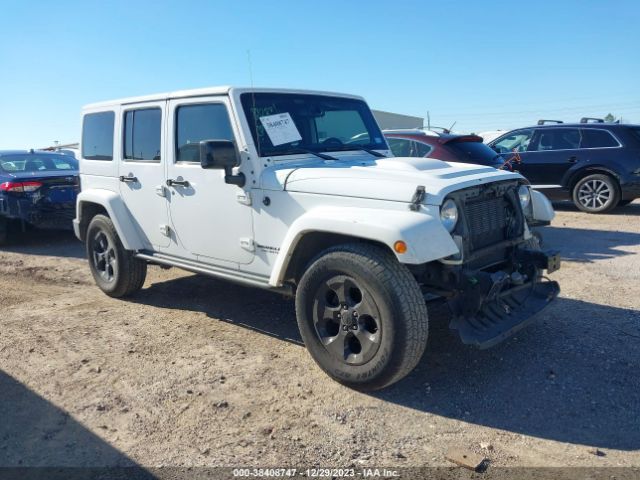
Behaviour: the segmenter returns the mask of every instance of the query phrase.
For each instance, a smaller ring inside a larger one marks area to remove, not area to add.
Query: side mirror
[[[234,143],[229,140],[204,140],[199,143],[200,149],[200,164],[203,169],[224,169],[225,173],[225,182],[231,184],[243,187],[246,181],[245,174],[241,173],[234,175],[232,169],[240,164],[239,159]]]
[[[199,143],[200,149],[200,161],[202,169],[223,169],[235,167],[239,164],[237,154],[234,143],[229,140],[204,140]]]

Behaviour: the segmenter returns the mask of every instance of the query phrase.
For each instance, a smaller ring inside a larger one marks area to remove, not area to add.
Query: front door
[[[169,101],[169,130],[173,139],[169,143],[167,179],[170,217],[177,241],[187,253],[197,256],[200,261],[215,264],[235,263],[248,264],[255,258],[252,250],[253,240],[252,207],[238,201],[244,198],[242,188],[224,182],[224,170],[202,170],[199,161],[199,141],[227,139],[236,142],[237,132],[229,114],[230,106],[226,96],[175,100]]]
[[[533,133],[533,129],[523,129],[513,131],[491,143],[492,148],[502,155],[502,161],[510,163],[512,170],[518,171],[531,181],[523,172],[523,164],[528,161],[529,155],[527,152]]]
[[[557,128],[541,128],[536,130],[530,143],[526,156],[523,160],[520,171],[536,188],[557,188],[562,185],[562,181],[565,174],[575,163],[579,162],[581,153],[580,148],[581,136],[579,128],[561,127]]]
[[[137,105],[132,109],[123,108],[120,114],[120,127],[123,133],[119,153],[115,156],[120,159],[119,166],[120,194],[139,229],[139,234],[147,240],[147,244],[154,250],[168,246],[170,242],[168,227],[169,222],[167,201],[164,195],[165,171],[166,155],[163,151],[164,139],[163,116],[165,115],[166,101]]]

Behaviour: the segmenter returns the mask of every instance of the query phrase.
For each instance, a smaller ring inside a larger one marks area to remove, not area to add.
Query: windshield
[[[242,106],[251,130],[252,135],[260,156],[270,156],[300,153],[304,150],[321,152],[363,148],[367,149],[386,150],[388,147],[366,103],[358,99],[302,94],[262,93],[243,93],[241,97]]]
[[[454,152],[459,162],[470,163],[493,166],[504,163],[500,156],[492,148],[481,142],[458,141],[460,142],[448,142],[445,147]]]
[[[73,171],[78,169],[78,164],[76,159],[68,155],[53,155],[49,154],[41,155],[35,154],[20,154],[0,156],[0,171],[12,173],[29,172],[60,171]]]

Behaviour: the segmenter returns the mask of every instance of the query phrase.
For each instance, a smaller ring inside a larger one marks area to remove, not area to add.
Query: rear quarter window
[[[582,139],[581,148],[596,148],[615,147],[620,146],[618,142],[609,131],[597,129],[582,129]]]
[[[113,147],[114,129],[115,113],[111,111],[86,114],[83,119],[82,142],[82,158],[92,160],[103,160],[108,161],[113,160]]]

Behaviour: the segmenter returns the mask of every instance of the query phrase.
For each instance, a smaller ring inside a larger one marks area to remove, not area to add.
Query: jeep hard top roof
[[[159,101],[172,99],[220,95],[230,95],[246,93],[285,93],[315,95],[334,96],[365,100],[359,96],[341,93],[320,91],[292,89],[278,88],[257,88],[222,86],[216,87],[208,87],[196,89],[182,90],[135,97],[130,97],[94,103],[85,105],[82,110],[95,109],[120,105],[133,104],[154,101]]]

